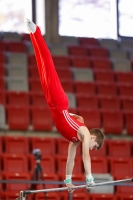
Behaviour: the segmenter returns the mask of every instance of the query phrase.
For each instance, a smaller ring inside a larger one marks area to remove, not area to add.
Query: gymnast
[[[29,19],[25,19],[26,25],[29,31],[36,58],[41,83],[44,95],[50,110],[56,127],[60,134],[69,141],[68,151],[68,155],[66,165],[66,178],[64,181],[70,193],[73,192],[72,175],[76,153],[76,149],[80,142],[82,143],[82,158],[84,166],[85,173],[86,179],[86,189],[89,190],[94,188],[95,184],[94,179],[91,172],[91,161],[89,153],[89,150],[92,150],[94,148],[98,150],[103,146],[104,140],[104,135],[99,129],[95,128],[88,130],[84,122],[83,117],[73,114],[69,113],[68,109],[69,103],[67,96],[64,91],[61,84],[54,66],[53,62],[52,57],[48,48],[41,33],[40,28],[31,21]]]

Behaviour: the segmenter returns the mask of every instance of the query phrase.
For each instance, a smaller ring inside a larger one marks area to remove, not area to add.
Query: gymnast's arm
[[[76,153],[77,146],[79,145],[79,142],[74,143],[72,142],[69,143],[68,152],[68,156],[66,166],[66,179],[64,181],[66,184],[68,188],[68,192],[72,193],[73,191],[72,186],[73,188],[72,181],[72,173],[74,165],[74,164]]]
[[[82,157],[85,171],[86,175],[90,175],[91,173],[91,161],[89,151],[90,137],[90,133],[88,129],[86,128],[88,127],[82,126],[78,129],[78,134],[77,132],[79,140],[82,142]]]
[[[80,142],[72,143],[74,142],[69,142],[68,153],[67,161],[66,166],[66,175],[72,175],[72,173],[74,165],[74,161],[75,159],[77,146],[78,146]]]

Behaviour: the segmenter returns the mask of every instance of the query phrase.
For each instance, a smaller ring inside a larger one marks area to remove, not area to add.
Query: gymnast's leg
[[[59,79],[53,63],[51,55],[47,46],[41,34],[41,32],[38,26],[37,27],[34,23],[27,19],[25,22],[26,22],[27,27],[30,32],[30,35],[34,49],[36,57],[39,73],[43,90],[46,100],[48,104],[51,109],[67,109],[68,107],[68,99],[63,89]]]

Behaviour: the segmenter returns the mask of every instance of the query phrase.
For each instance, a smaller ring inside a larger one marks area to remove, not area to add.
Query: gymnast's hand
[[[68,188],[68,192],[71,193],[74,191],[73,187],[74,185],[72,183],[72,179],[70,178],[65,180],[64,181],[64,182]]]
[[[90,190],[95,188],[95,184],[94,179],[92,175],[88,175],[87,177],[86,175],[86,188],[89,192]]]
[[[71,184],[66,184],[67,188],[68,186],[68,191],[69,193],[73,193],[74,189],[73,188],[74,185],[70,183]]]

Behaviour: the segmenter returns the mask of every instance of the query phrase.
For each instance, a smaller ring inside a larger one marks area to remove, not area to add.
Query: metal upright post
[[[25,196],[26,198],[25,193],[24,191],[20,191],[20,199],[18,200],[26,200]]]

